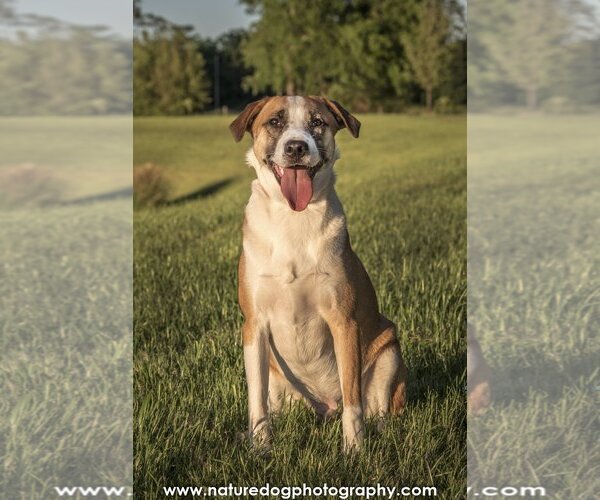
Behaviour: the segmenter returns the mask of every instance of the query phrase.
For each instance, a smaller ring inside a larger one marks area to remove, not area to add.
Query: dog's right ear
[[[266,103],[269,97],[266,97],[262,99],[248,104],[239,116],[230,124],[229,128],[236,142],[241,142],[245,132],[251,132],[251,128],[254,120]]]

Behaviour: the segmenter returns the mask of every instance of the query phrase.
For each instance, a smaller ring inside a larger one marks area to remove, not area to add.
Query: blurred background
[[[600,34],[598,23],[600,4],[597,0],[494,0],[486,2],[477,0],[470,2],[468,58],[469,112],[499,111],[503,108],[525,108],[529,111],[541,111],[550,113],[597,112],[600,105]]]
[[[131,15],[127,7],[126,15],[121,15],[125,8],[110,0],[103,9],[99,2],[89,2],[85,9],[70,0],[49,3],[38,0],[0,0],[0,101],[0,116],[33,115],[88,115],[129,113],[131,109]]]
[[[55,487],[115,485],[122,488],[123,496],[132,485],[132,189],[131,173],[132,151],[132,3],[120,0],[85,1],[71,0],[0,0],[0,235],[0,327],[2,346],[0,421],[1,497],[40,499],[59,497]]]
[[[504,496],[531,496],[526,487],[542,487],[548,498],[595,498],[600,487],[600,428],[598,416],[600,331],[600,264],[598,246],[600,195],[598,132],[600,128],[600,3],[596,0],[470,0],[468,22],[468,316],[491,368],[492,404],[482,417],[468,417],[468,484],[473,488],[469,496],[476,499],[484,487],[506,488]]]
[[[309,0],[251,0],[214,2],[139,0],[133,2],[135,64],[131,66],[131,44],[125,33],[126,18],[112,19],[109,12],[91,4],[87,24],[79,22],[70,1],[50,5],[39,0],[1,1],[0,115],[43,114],[91,114],[122,113],[131,108],[133,77],[135,115],[180,115],[239,109],[260,94],[327,94],[359,112],[396,112],[423,106],[443,113],[462,110],[467,101],[467,62],[466,2],[459,0]],[[550,112],[574,112],[599,106],[600,38],[594,22],[599,6],[596,0],[513,0],[472,5],[478,14],[470,16],[468,89],[471,112],[514,106]]]

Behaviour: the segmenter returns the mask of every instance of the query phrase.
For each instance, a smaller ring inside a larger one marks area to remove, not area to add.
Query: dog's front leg
[[[248,434],[254,445],[263,448],[269,448],[271,435],[267,403],[268,399],[269,355],[269,329],[265,326],[261,326],[253,322],[246,321],[242,329],[243,337],[244,360],[248,392],[248,415],[249,425]]]
[[[344,447],[347,452],[360,448],[364,439],[364,425],[361,386],[361,350],[359,326],[355,319],[345,317],[337,311],[331,310],[324,316],[332,334],[336,359],[340,381],[343,405],[342,420],[344,439]]]

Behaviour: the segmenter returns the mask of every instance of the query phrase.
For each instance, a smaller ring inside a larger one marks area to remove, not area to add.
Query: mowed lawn
[[[57,497],[54,487],[77,485],[131,485],[132,469],[131,407],[132,305],[131,262],[132,202],[125,189],[131,186],[131,117],[28,117],[0,119],[0,172],[16,165],[29,164],[46,168],[61,188],[62,197],[45,207],[0,205],[0,327],[2,342],[0,424],[2,468],[0,483],[3,499],[45,499]],[[25,189],[30,178],[0,186],[0,195],[12,188]],[[47,186],[33,182],[35,188],[26,191],[35,199]],[[95,198],[114,192],[121,195],[106,201]]]
[[[479,340],[494,372],[494,404],[482,418],[468,420],[468,483],[477,489],[486,486],[543,486],[549,499],[596,499],[600,490],[600,422],[598,408],[600,389],[600,336],[600,250],[599,239],[600,189],[598,135],[600,116],[486,116],[469,116],[469,200],[468,215],[469,237],[469,321],[476,327]]]
[[[321,424],[309,410],[299,405],[274,420],[274,446],[270,457],[258,456],[235,436],[246,427],[246,395],[240,330],[242,319],[236,299],[237,271],[243,210],[249,195],[253,173],[244,163],[244,154],[250,143],[235,144],[227,129],[231,117],[147,118],[134,120],[134,165],[150,162],[163,167],[172,187],[172,198],[183,202],[159,208],[140,210],[134,216],[134,391],[135,493],[144,498],[161,498],[163,486],[260,485],[328,484],[337,485],[437,486],[440,498],[463,498],[466,490],[466,341],[466,121],[464,117],[407,117],[398,115],[360,116],[363,126],[360,139],[354,140],[344,130],[337,135],[343,158],[337,162],[338,191],[347,213],[352,244],[371,275],[383,313],[398,324],[400,341],[409,372],[408,402],[404,415],[392,419],[381,435],[370,422],[365,448],[356,456],[344,456],[340,420]]]

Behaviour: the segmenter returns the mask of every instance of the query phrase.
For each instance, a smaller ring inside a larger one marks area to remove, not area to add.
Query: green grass
[[[232,181],[213,195],[179,205],[139,211],[134,216],[134,472],[136,493],[146,498],[160,498],[162,485],[215,485],[309,484],[366,485],[378,482],[388,485],[436,485],[442,498],[454,499],[464,496],[466,485],[465,319],[466,314],[466,118],[362,116],[363,128],[359,141],[342,132],[338,135],[343,157],[337,164],[339,193],[347,213],[353,245],[371,275],[383,312],[399,326],[399,338],[409,371],[408,404],[403,416],[394,418],[381,436],[369,424],[366,445],[358,456],[343,456],[340,421],[320,424],[308,409],[298,405],[274,421],[274,447],[271,457],[259,457],[235,436],[246,427],[246,394],[240,334],[241,318],[236,297],[236,269],[241,241],[241,222],[253,172],[243,164],[248,141],[236,146],[227,129],[230,118],[203,117],[183,119],[136,118],[134,164],[150,162],[164,166],[178,197],[227,178]]]
[[[131,466],[130,379],[131,375],[130,284],[131,263],[129,259],[131,223],[123,220],[123,215],[132,209],[127,201],[102,206],[53,209],[37,212],[20,212],[2,213],[0,252],[3,262],[0,284],[0,329],[3,333],[1,375],[3,382],[0,430],[3,436],[3,489],[8,498],[53,498],[53,486],[110,484],[125,485],[130,484]]]
[[[66,200],[105,193],[131,186],[131,171],[127,166],[131,165],[132,117],[120,116],[105,116],[101,117],[0,117],[0,169],[8,166],[29,163],[50,168],[59,180],[64,183]]]
[[[600,488],[600,424],[598,413],[600,343],[598,336],[600,325],[598,265],[600,253],[598,242],[598,165],[600,160],[597,131],[600,126],[600,118],[592,116],[553,117],[533,116],[509,117],[475,116],[469,119],[469,319],[476,326],[480,342],[494,372],[495,401],[485,417],[469,420],[469,484],[476,486],[540,485],[545,488],[549,498],[595,498]]]
[[[131,379],[132,333],[131,234],[132,230],[131,197],[119,200],[26,210],[20,207],[0,211],[0,320],[2,362],[0,373],[2,392],[0,407],[0,453],[3,465],[0,482],[3,499],[43,499],[56,497],[53,487],[77,485],[132,485]],[[53,168],[68,184],[68,197],[91,196],[131,184],[130,119],[114,118],[25,118],[0,120],[2,157],[0,166],[29,162]]]

